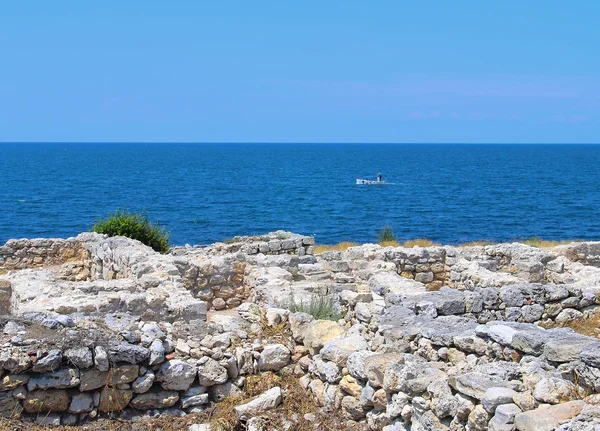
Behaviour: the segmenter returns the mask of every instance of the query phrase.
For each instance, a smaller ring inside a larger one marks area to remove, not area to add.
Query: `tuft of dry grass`
[[[583,335],[594,337],[600,337],[600,313],[595,313],[590,318],[574,320],[560,323],[554,322],[539,325],[547,329],[565,327],[573,329],[574,331]]]
[[[440,246],[441,244],[426,238],[419,238],[415,239],[409,240],[403,243],[402,246],[406,248],[412,248],[416,246],[423,247],[425,247]]]
[[[360,244],[353,242],[349,241],[345,241],[337,244],[332,244],[328,245],[326,244],[318,244],[314,246],[314,253],[319,254],[328,251],[345,251],[351,247],[357,246]]]
[[[396,247],[400,246],[400,243],[398,241],[394,240],[389,240],[391,241],[385,241],[378,243],[383,247]]]
[[[559,240],[561,241],[553,240],[545,240],[538,237],[531,237],[526,239],[517,241],[518,242],[535,247],[540,248],[549,248],[572,243],[573,242],[578,242],[578,240]]]
[[[496,242],[491,240],[475,240],[477,241],[466,242],[468,243],[463,243],[456,245],[459,247],[463,247],[480,246],[484,246],[496,244]]]

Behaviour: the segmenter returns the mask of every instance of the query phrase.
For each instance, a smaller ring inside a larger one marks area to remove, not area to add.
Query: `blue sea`
[[[458,243],[481,239],[504,241],[535,236],[547,239],[600,239],[600,145],[476,145],[430,144],[426,145],[358,144],[116,144],[1,143],[0,148],[0,244],[10,238],[35,237],[69,237],[90,229],[95,221],[125,207],[131,211],[146,210],[151,221],[159,220],[169,230],[173,244],[207,244],[237,235],[259,234],[280,229],[315,236],[318,243],[333,243],[348,240],[359,242],[375,241],[378,230],[391,225],[398,240],[426,237],[442,243]],[[375,177],[379,171],[389,184],[373,186],[355,185],[356,177]]]

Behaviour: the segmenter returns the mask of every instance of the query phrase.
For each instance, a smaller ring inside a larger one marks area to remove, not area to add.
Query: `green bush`
[[[384,243],[395,242],[396,240],[393,229],[390,225],[383,227],[380,231],[377,236],[379,243]]]
[[[157,222],[156,227],[149,222],[146,212],[140,213],[130,213],[125,209],[121,211],[117,209],[115,213],[104,220],[100,220],[95,223],[92,231],[110,236],[123,236],[137,240],[159,252],[166,253],[169,249],[169,233],[165,232],[165,228],[160,226],[160,222]]]
[[[298,312],[303,312],[311,315],[318,320],[330,320],[335,321],[339,320],[342,316],[334,300],[330,296],[320,295],[314,295],[305,303],[302,299],[298,304],[292,295],[288,301],[286,302],[284,306],[293,313]]]

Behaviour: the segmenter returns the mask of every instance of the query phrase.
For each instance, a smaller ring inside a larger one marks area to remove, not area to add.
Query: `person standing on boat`
[[[380,182],[382,181],[382,176],[379,172],[377,176],[377,181]]]

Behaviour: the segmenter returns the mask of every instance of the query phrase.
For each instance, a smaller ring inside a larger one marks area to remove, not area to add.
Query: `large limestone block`
[[[239,405],[234,408],[237,415],[240,420],[245,421],[253,417],[255,417],[269,410],[276,408],[282,401],[282,393],[280,387],[274,387],[245,404]]]
[[[320,353],[324,359],[334,362],[340,366],[346,366],[347,358],[353,353],[357,351],[365,350],[369,348],[367,341],[361,336],[355,333],[354,335],[325,343]]]
[[[443,381],[447,379],[447,375],[442,371],[436,368],[431,367],[426,364],[420,364],[409,365],[398,362],[388,365],[385,371],[384,376],[383,388],[388,392],[396,392],[400,391],[413,397],[419,396],[425,392],[430,384],[436,381]]]
[[[585,348],[592,345],[599,345],[598,340],[590,337],[581,336],[571,331],[553,330],[552,333],[557,334],[557,336],[553,336],[550,340],[546,342],[543,352],[544,356],[550,361],[557,362],[570,362],[576,360],[578,360],[580,355]]]
[[[121,390],[113,388],[104,387],[100,395],[100,402],[98,408],[101,412],[114,412],[121,411],[125,409],[129,403],[133,395],[132,390]]]
[[[291,356],[289,349],[285,346],[281,344],[273,344],[269,345],[266,345],[260,355],[258,362],[259,369],[262,370],[278,371],[289,364]]]
[[[28,393],[23,403],[23,409],[28,413],[36,414],[37,413],[60,412],[66,411],[69,406],[69,397],[66,390],[58,389],[60,390],[35,390]]]
[[[516,415],[514,420],[517,430],[522,431],[553,431],[559,427],[559,425],[579,415],[585,406],[585,401],[571,401],[566,403],[542,407],[522,413]]]
[[[350,354],[346,361],[346,366],[351,376],[357,379],[362,380],[366,380],[367,378],[365,367],[365,358],[376,355],[378,354],[369,350],[360,350]]]
[[[495,413],[497,407],[503,404],[508,404],[513,402],[513,397],[518,393],[510,388],[500,387],[493,387],[488,389],[487,389],[482,399],[482,404],[486,411],[491,414]]]
[[[138,376],[139,366],[135,365],[123,365],[112,368],[108,371],[88,370],[81,373],[79,390],[82,391],[89,391],[100,388],[105,386],[114,387],[121,384],[125,384],[133,382]]]
[[[80,384],[80,375],[78,370],[74,369],[63,369],[53,373],[41,375],[30,379],[27,385],[27,389],[30,391],[37,389],[59,389],[75,387]]]
[[[338,323],[327,320],[316,320],[309,324],[306,330],[304,338],[304,345],[309,348],[309,352],[313,355],[318,354],[326,342],[342,338],[345,331]]]
[[[181,360],[170,360],[161,365],[154,381],[160,382],[164,390],[186,390],[191,386],[197,375],[197,368]]]
[[[209,387],[217,384],[221,384],[226,382],[228,378],[228,374],[226,369],[222,366],[214,359],[205,357],[200,365],[198,369],[198,375],[199,385]]]
[[[541,379],[536,385],[533,394],[536,400],[544,403],[553,404],[557,404],[579,398],[579,392],[576,387],[572,382],[561,379],[557,377],[547,377]]]
[[[378,354],[364,358],[364,373],[370,385],[374,388],[379,388],[383,386],[386,369],[391,365],[395,363],[402,363],[404,360],[404,354],[389,353],[387,354]]]
[[[160,391],[156,392],[149,392],[137,395],[131,400],[131,406],[136,409],[140,410],[157,409],[172,407],[179,399],[179,394],[174,391]]]
[[[130,344],[126,342],[113,343],[109,348],[109,352],[108,353],[110,358],[113,363],[122,362],[126,362],[130,364],[138,364],[148,359],[150,355],[149,350],[141,346]]]
[[[497,377],[475,372],[471,372],[450,377],[449,382],[452,387],[457,391],[470,397],[482,400],[487,390],[494,387],[510,387],[509,383]]]

